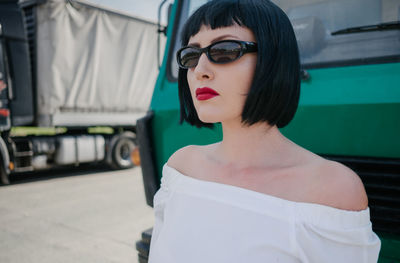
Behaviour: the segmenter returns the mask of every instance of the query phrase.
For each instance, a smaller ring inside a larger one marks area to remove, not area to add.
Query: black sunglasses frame
[[[178,66],[183,69],[187,69],[196,67],[200,58],[202,54],[202,53],[206,53],[206,55],[210,62],[217,64],[225,64],[230,63],[238,59],[244,55],[244,54],[253,52],[257,52],[257,43],[253,42],[236,40],[223,40],[221,41],[215,42],[206,47],[202,48],[190,46],[187,46],[183,47],[177,51],[176,55]],[[226,43],[224,42],[233,43],[231,42],[236,43],[240,45],[240,51],[239,55],[235,58],[231,60],[222,62],[215,61],[212,57],[209,52],[213,46],[214,46],[221,43]],[[189,48],[193,49],[198,51],[199,53],[197,61],[193,66],[189,67],[182,64],[181,60],[181,56],[180,56],[182,51]]]

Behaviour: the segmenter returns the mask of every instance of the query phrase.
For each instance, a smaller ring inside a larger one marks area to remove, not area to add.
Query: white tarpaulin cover
[[[113,125],[132,124],[148,110],[158,72],[157,63],[157,26],[153,23],[120,14],[78,1],[50,0],[44,4],[38,6],[37,11],[38,24],[37,29],[37,97],[39,120],[39,126],[66,125]]]

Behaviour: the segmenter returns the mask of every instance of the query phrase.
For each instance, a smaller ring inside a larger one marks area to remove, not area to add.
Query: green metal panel
[[[400,240],[399,236],[390,234],[382,233],[378,233],[379,236],[381,240],[381,249],[379,258],[378,262],[381,263],[391,263],[400,262]]]
[[[340,155],[400,158],[400,63],[386,64],[310,70],[311,80],[302,84],[300,106],[294,120],[286,127],[282,131],[285,135],[297,143],[314,152],[321,154],[333,154]]]
[[[400,104],[396,103],[382,104],[376,104],[333,105],[321,106],[304,106],[300,107],[295,119],[289,126],[282,130],[283,134],[302,146],[318,154],[333,155],[400,158],[400,120],[399,122]]]

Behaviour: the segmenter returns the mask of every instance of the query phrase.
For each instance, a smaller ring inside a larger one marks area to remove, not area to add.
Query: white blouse
[[[164,165],[161,186],[154,198],[155,223],[151,241],[149,263],[246,263],[273,262],[290,263],[294,262],[339,263],[377,262],[380,246],[380,240],[372,230],[368,208],[362,211],[348,211],[317,204],[296,202],[283,199],[235,186],[201,180],[186,176],[171,167]]]

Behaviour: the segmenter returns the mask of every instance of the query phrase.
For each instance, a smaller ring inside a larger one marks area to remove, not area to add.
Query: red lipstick
[[[219,95],[216,91],[212,89],[207,87],[202,87],[204,88],[197,88],[196,91],[196,96],[197,100],[203,101],[201,100],[207,100]]]

